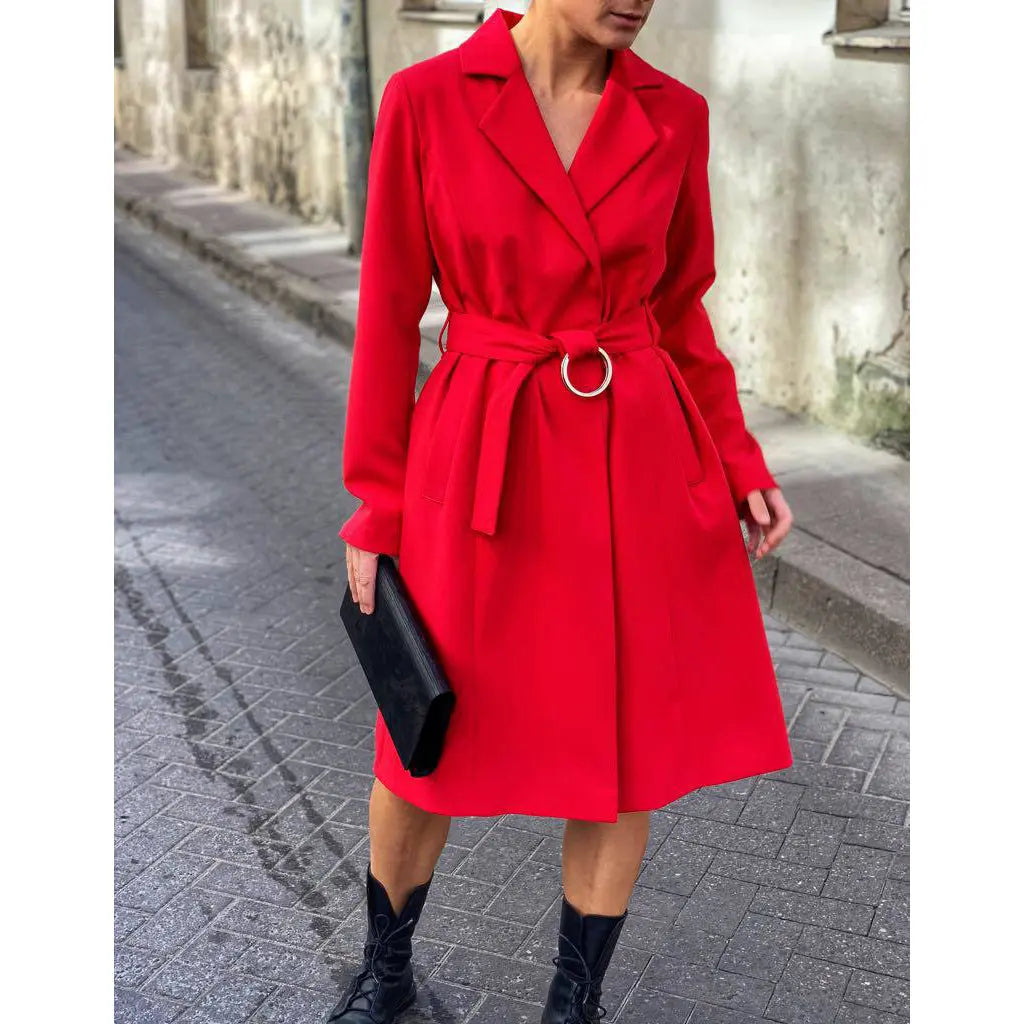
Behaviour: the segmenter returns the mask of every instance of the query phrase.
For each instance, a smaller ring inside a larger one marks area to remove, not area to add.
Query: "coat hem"
[[[794,760],[790,749],[782,756],[764,761],[754,770],[744,769],[716,774],[706,781],[667,790],[668,796],[634,802],[626,801],[613,816],[590,813],[569,813],[553,809],[558,800],[508,800],[486,803],[474,801],[471,810],[464,809],[468,806],[452,800],[437,800],[421,794],[410,795],[405,786],[398,786],[375,771],[374,778],[392,794],[429,813],[453,817],[499,817],[507,814],[531,817],[548,817],[557,819],[615,823],[621,814],[661,810],[696,791],[765,775],[791,767]]]

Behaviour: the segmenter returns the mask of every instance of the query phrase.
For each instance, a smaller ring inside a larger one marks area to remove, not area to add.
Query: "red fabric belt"
[[[647,305],[643,304],[589,328],[564,329],[544,335],[522,326],[470,312],[450,311],[441,330],[438,341],[439,349],[492,359],[506,360],[518,364],[509,375],[489,396],[485,412],[477,470],[471,526],[475,530],[492,536],[495,532],[507,457],[513,407],[522,385],[535,367],[550,358],[569,355],[569,379],[573,357],[603,349],[608,355],[655,346],[659,335],[657,324]],[[440,347],[446,325],[448,329],[446,347]],[[589,399],[566,391],[581,402]]]

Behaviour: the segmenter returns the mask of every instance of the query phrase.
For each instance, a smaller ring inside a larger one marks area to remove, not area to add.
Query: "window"
[[[910,0],[836,0],[835,26],[823,35],[823,42],[833,46],[837,55],[899,61],[909,60],[910,42]]]
[[[185,51],[186,69],[209,69],[214,67],[213,50],[211,39],[211,22],[209,6],[209,0],[184,0]]]
[[[482,22],[485,8],[485,0],[402,0],[399,16],[406,19],[445,22],[452,22],[476,24]]]
[[[124,67],[124,62],[119,12],[119,3],[115,0],[114,5],[114,59],[116,67]]]

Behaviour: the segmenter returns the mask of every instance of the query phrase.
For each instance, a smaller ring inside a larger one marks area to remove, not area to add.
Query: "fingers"
[[[377,554],[356,549],[355,562],[356,599],[362,611],[368,615],[374,611],[376,574],[378,557]]]
[[[747,496],[744,520],[748,528],[748,535],[746,545],[748,556],[760,557],[759,553],[763,544],[765,533],[765,528],[770,524],[770,517],[763,494],[760,490],[750,492]]]
[[[757,557],[762,557],[777,547],[790,530],[794,521],[792,513],[780,490],[774,489],[764,493],[764,497],[771,509],[770,526],[758,548]]]
[[[355,574],[355,566],[354,553],[355,549],[351,545],[346,543],[346,562],[348,585],[353,601],[358,603],[357,590]]]

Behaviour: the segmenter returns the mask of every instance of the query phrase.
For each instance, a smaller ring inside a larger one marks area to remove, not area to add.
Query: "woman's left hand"
[[[748,528],[748,536],[747,547],[748,553],[759,559],[778,546],[789,531],[793,523],[793,515],[779,487],[763,490],[755,490],[748,493],[743,514],[743,518]]]

